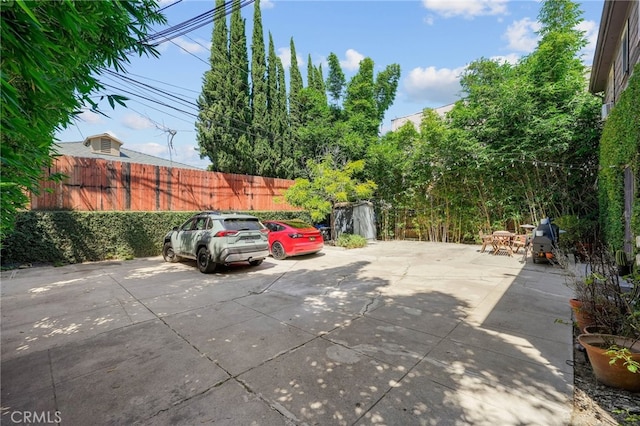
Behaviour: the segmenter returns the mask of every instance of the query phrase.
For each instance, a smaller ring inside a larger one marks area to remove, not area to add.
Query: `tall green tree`
[[[230,133],[231,121],[228,113],[231,102],[231,66],[228,43],[228,33],[225,10],[226,6],[225,0],[216,0],[214,22],[210,55],[210,69],[204,73],[202,90],[198,100],[199,115],[196,122],[197,138],[201,157],[207,156],[211,162],[210,169],[214,171],[231,171],[234,163],[232,147],[233,141]]]
[[[370,58],[365,58],[360,63],[360,67],[358,71],[347,84],[344,108],[347,124],[347,131],[343,133],[340,144],[344,154],[347,160],[361,159],[366,155],[367,147],[377,139],[379,127],[386,111],[392,104],[397,88],[400,72],[399,66],[395,64],[386,67],[384,71],[374,79],[374,61]]]
[[[285,200],[292,205],[301,207],[308,211],[314,221],[320,221],[331,215],[331,227],[333,232],[333,209],[336,203],[341,202],[365,200],[370,198],[376,189],[376,185],[374,181],[357,179],[357,175],[361,174],[365,167],[364,160],[349,162],[342,167],[335,164],[331,156],[327,155],[321,162],[310,160],[308,166],[309,178],[297,178],[295,182],[285,193]]]
[[[283,145],[287,128],[287,117],[286,94],[281,91],[284,80],[284,75],[281,82],[281,76],[284,72],[282,63],[280,59],[276,54],[272,34],[269,33],[268,61],[267,62],[267,87],[268,93],[267,97],[268,113],[267,117],[269,133],[270,151],[268,155],[273,175],[277,177],[285,177],[281,168],[283,160]]]
[[[325,102],[327,101],[326,86],[325,86],[323,73],[322,64],[320,64],[314,68],[315,77],[314,78],[314,83],[313,88],[321,94],[325,100]]]
[[[253,31],[251,52],[252,56],[251,77],[251,134],[254,148],[253,153],[256,166],[254,172],[262,176],[275,176],[275,168],[276,164],[273,160],[272,155],[271,130],[269,125],[268,104],[268,96],[266,55],[261,15],[259,0],[254,3]]]
[[[284,66],[280,58],[277,58],[277,68],[278,82],[277,103],[278,107],[277,112],[278,122],[281,130],[280,135],[281,160],[278,165],[278,176],[291,179],[296,176],[294,153],[294,142],[292,136],[290,120],[287,107],[287,97]]]
[[[447,116],[446,132],[434,116],[425,114],[418,144],[413,147],[408,167],[415,172],[408,175],[398,193],[415,194],[412,198],[426,209],[423,217],[417,221],[426,224],[425,232],[436,239],[453,240],[468,238],[480,229],[536,221],[545,216],[577,215],[583,221],[598,214],[594,190],[597,147],[600,130],[598,119],[600,100],[586,91],[586,69],[578,56],[585,42],[584,35],[576,29],[581,13],[574,2],[548,0],[542,3],[540,12],[541,38],[535,51],[515,65],[481,58],[468,66],[461,80],[464,97]],[[387,188],[381,188],[382,193],[391,193]]]
[[[288,99],[290,121],[291,125],[294,129],[298,127],[300,122],[300,115],[299,111],[300,105],[300,92],[303,87],[303,81],[297,61],[297,55],[293,37],[290,40],[290,54],[291,60],[289,76],[289,101]]]
[[[307,87],[315,87],[316,85],[315,80],[316,76],[315,67],[314,68],[312,61],[311,56],[309,53],[307,60]]]
[[[328,62],[329,70],[326,85],[329,95],[333,105],[338,105],[340,102],[343,96],[346,84],[346,79],[339,62],[339,60],[336,54],[332,52],[328,58]]]
[[[3,2],[1,9],[0,37],[2,41],[1,70],[1,119],[0,186],[2,193],[0,232],[0,239],[12,229],[16,211],[25,207],[28,201],[25,191],[38,192],[43,170],[51,165],[55,131],[68,127],[84,105],[98,110],[99,106],[94,97],[105,89],[99,80],[100,75],[110,67],[123,74],[130,55],[157,55],[157,51],[145,42],[152,25],[166,22],[153,0],[113,2]],[[123,103],[123,97],[113,94],[104,94],[112,107],[117,103]]]
[[[245,21],[241,15],[241,0],[233,0],[231,18],[229,47],[231,71],[230,75],[231,79],[230,93],[231,101],[228,112],[231,122],[231,135],[235,144],[232,150],[233,162],[230,168],[224,171],[235,173],[254,174],[255,168],[253,149],[251,145],[251,114],[250,105],[249,66],[245,26]]]

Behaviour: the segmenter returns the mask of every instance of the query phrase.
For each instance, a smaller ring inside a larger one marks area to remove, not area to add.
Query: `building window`
[[[629,33],[628,29],[629,29],[628,21],[627,21],[622,37],[621,43],[622,67],[622,71],[625,75],[629,73]]]

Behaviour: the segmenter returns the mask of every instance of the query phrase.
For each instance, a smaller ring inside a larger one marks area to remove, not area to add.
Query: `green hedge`
[[[631,167],[636,178],[640,176],[639,158],[640,146],[640,84],[640,64],[637,64],[626,90],[622,92],[618,101],[608,117],[604,126],[600,144],[599,163],[600,167],[598,188],[600,209],[600,220],[606,242],[615,249],[621,249],[624,242],[624,186],[623,177],[625,167]],[[640,207],[638,199],[638,187],[634,196],[634,216],[632,220],[632,232],[636,235],[640,235],[640,219],[638,218]]]
[[[1,260],[3,266],[10,267],[28,263],[43,263],[62,264],[113,259],[130,259],[136,257],[155,256],[161,254],[163,236],[175,226],[179,226],[196,212],[89,212],[67,211],[27,211],[17,214],[15,230],[2,241]],[[284,220],[298,218],[311,223],[309,213],[300,211],[271,211],[257,212],[246,212],[255,215],[262,220],[277,219]]]

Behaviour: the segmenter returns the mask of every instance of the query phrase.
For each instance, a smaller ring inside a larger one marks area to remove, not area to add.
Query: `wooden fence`
[[[40,194],[30,196],[31,209],[42,210],[72,209],[82,211],[172,211],[231,210],[249,211],[300,210],[284,202],[282,194],[293,184],[292,180],[233,174],[105,160],[101,159],[59,156],[46,174],[61,173],[67,176],[60,182],[43,181]]]

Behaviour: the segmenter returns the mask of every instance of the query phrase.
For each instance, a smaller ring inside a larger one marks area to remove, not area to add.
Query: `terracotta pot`
[[[582,334],[609,334],[612,332],[611,331],[608,327],[594,324],[593,324],[585,326],[582,330]]]
[[[640,341],[634,341],[630,339],[619,336],[600,334],[581,334],[578,338],[579,343],[585,348],[597,380],[605,385],[634,392],[640,392],[640,372],[634,373],[628,370],[622,360],[616,360],[615,364],[610,364],[611,357],[605,353],[608,349],[606,342],[614,342],[618,347],[629,349],[632,353],[631,357],[635,362],[640,362]]]
[[[570,304],[573,311],[575,320],[577,324],[578,330],[584,330],[585,327],[591,325],[595,324],[595,319],[588,313],[582,308],[582,301],[575,299],[570,299]]]

